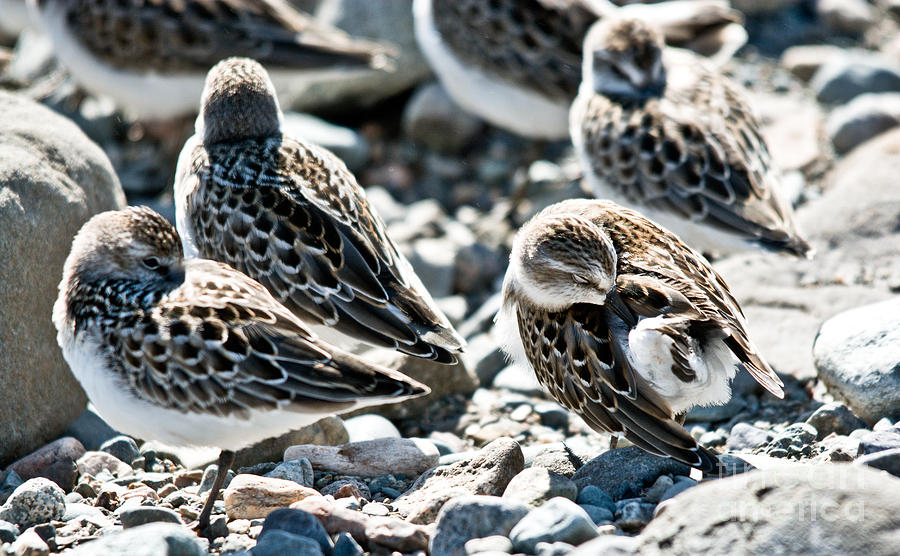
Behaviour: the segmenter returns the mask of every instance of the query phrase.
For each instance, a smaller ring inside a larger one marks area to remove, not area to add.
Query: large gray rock
[[[630,446],[604,452],[587,463],[576,472],[572,479],[580,490],[589,485],[596,486],[615,500],[638,496],[643,489],[653,484],[660,475],[668,474],[677,475],[689,475],[690,469],[687,465],[668,458],[654,456],[634,446]]]
[[[80,546],[67,553],[72,556],[203,556],[207,553],[197,536],[184,526],[168,523],[150,523],[119,532],[105,535],[98,539]]]
[[[845,105],[837,108],[829,115],[826,124],[826,131],[838,153],[847,152],[861,143],[900,124],[900,93],[862,94]]]
[[[124,194],[109,160],[100,148],[86,137],[75,124],[48,109],[20,96],[0,91],[0,257],[5,263],[0,274],[0,344],[0,392],[6,393],[0,410],[0,467],[57,437],[85,409],[86,399],[63,359],[56,342],[56,332],[50,318],[64,261],[68,254],[73,236],[87,219],[101,211],[120,208],[125,205]]]
[[[887,301],[854,309],[840,314],[826,321],[820,330],[814,346],[814,355],[819,376],[832,394],[845,400],[857,415],[871,424],[886,416],[894,420],[900,418],[900,296]]]
[[[396,49],[396,55],[393,71],[375,70],[361,71],[356,75],[333,79],[318,79],[307,86],[300,84],[292,90],[281,93],[281,99],[285,105],[300,111],[314,111],[318,109],[365,107],[410,88],[427,78],[431,72],[416,44],[413,28],[412,11],[412,0],[322,0],[316,3],[315,15],[318,20],[342,29],[355,37],[385,41]]]
[[[511,479],[523,469],[524,457],[518,444],[510,438],[500,438],[489,444],[469,458],[449,465],[435,467],[423,473],[405,493],[393,502],[394,509],[413,523],[427,524],[434,521],[443,505],[450,499],[457,496],[470,494],[499,496],[503,493]]]
[[[430,552],[437,556],[465,556],[467,552],[465,546],[468,540],[497,536],[507,536],[510,531],[528,512],[528,507],[518,502],[491,496],[480,496],[461,496],[446,503],[439,513],[436,525],[436,532],[430,543]]]
[[[829,61],[818,70],[811,81],[811,86],[820,102],[827,103],[844,103],[861,94],[900,91],[900,66],[883,56],[871,54],[855,54],[845,56]]]
[[[825,176],[823,195],[798,208],[797,217],[801,229],[817,251],[813,260],[802,260],[766,253],[751,253],[729,257],[714,264],[740,303],[749,323],[749,332],[762,353],[778,372],[802,378],[815,377],[816,371],[811,346],[823,321],[843,311],[884,300],[892,296],[891,290],[900,284],[900,230],[895,223],[900,210],[900,190],[896,185],[900,169],[900,130],[894,129],[862,144],[846,156]]]
[[[637,554],[771,554],[794,555],[822,553],[856,555],[882,555],[897,554],[897,532],[900,528],[900,480],[883,473],[862,467],[833,464],[814,465],[788,465],[765,471],[754,471],[731,478],[707,482],[692,488],[667,502],[638,538]]]

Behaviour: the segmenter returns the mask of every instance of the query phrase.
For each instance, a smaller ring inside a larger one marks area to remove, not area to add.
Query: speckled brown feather
[[[412,271],[385,233],[385,226],[372,212],[356,180],[343,163],[326,150],[281,136],[208,146],[198,145],[191,155],[190,172],[197,181],[186,201],[200,255],[230,264],[264,284],[274,296],[302,318],[321,323],[360,340],[443,362],[452,362],[462,343],[445,319],[421,293],[413,282]]]
[[[113,378],[131,395],[157,406],[181,411],[245,418],[250,410],[277,409],[330,412],[345,410],[361,398],[407,396],[426,392],[428,388],[395,371],[378,368],[321,342],[262,286],[224,264],[200,259],[184,261],[183,272],[144,280],[129,277],[107,278],[95,263],[100,260],[109,260],[109,247],[97,242],[91,248],[101,250],[99,256],[87,251],[85,262],[77,264],[64,287],[67,317],[75,337],[89,337],[105,357]],[[181,247],[173,228],[160,215],[153,213],[156,228],[169,230],[163,236],[139,222],[149,209],[128,209],[119,213],[130,218],[130,228],[139,234],[134,239],[156,248],[156,253],[179,256]],[[168,238],[175,237],[175,243],[168,247]]]
[[[601,3],[585,0],[434,0],[432,8],[436,27],[446,45],[465,63],[556,100],[572,100],[577,93],[581,78],[582,44],[590,25],[604,15]],[[690,46],[699,36],[740,20],[739,13],[716,6],[685,20],[674,21],[665,28],[666,41],[673,46]],[[706,48],[702,54],[713,54],[713,50]]]
[[[93,55],[114,67],[134,71],[172,73],[205,71],[221,59],[238,55],[250,57],[277,68],[300,69],[340,66],[376,66],[384,63],[390,49],[372,42],[352,39],[339,30],[321,25],[310,17],[295,10],[282,0],[80,0],[65,2],[68,24],[75,36]],[[60,2],[64,0],[40,0]]]
[[[716,468],[712,456],[699,447],[678,422],[670,406],[636,373],[621,346],[638,317],[668,316],[667,325],[657,330],[673,339],[673,374],[683,381],[693,380],[693,372],[687,361],[685,339],[690,336],[724,342],[756,380],[778,397],[783,396],[781,381],[756,352],[745,331],[742,312],[722,279],[698,253],[633,211],[608,202],[575,200],[560,203],[545,210],[539,217],[570,213],[587,218],[607,232],[617,254],[615,290],[623,305],[576,304],[560,311],[548,311],[535,306],[508,280],[504,292],[505,302],[514,303],[520,336],[527,357],[543,386],[562,404],[581,415],[589,425],[601,432],[620,432],[642,448],[706,469]]]
[[[775,170],[758,122],[742,91],[696,59],[690,71],[696,72],[696,78],[668,85],[662,96],[640,101],[606,97],[597,93],[587,97],[580,95],[573,110],[581,110],[579,133],[585,156],[590,163],[588,170],[634,205],[668,213],[724,231],[773,250],[783,250],[803,257],[810,247],[797,233],[790,207],[776,196]]]

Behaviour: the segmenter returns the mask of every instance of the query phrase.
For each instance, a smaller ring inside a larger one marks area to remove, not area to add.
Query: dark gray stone
[[[811,425],[817,430],[819,440],[833,433],[840,435],[848,435],[855,430],[867,427],[866,423],[854,414],[851,409],[841,402],[827,403],[815,410],[811,416],[805,422]]]
[[[590,517],[595,524],[598,525],[606,523],[611,523],[614,519],[614,513],[607,508],[588,504],[578,504]]]
[[[274,511],[267,516],[258,539],[260,541],[268,535],[276,531],[282,531],[314,540],[319,546],[321,552],[327,556],[332,554],[333,548],[332,541],[317,517],[307,512],[297,509],[285,508]]]
[[[507,536],[515,525],[529,512],[527,506],[517,502],[491,496],[462,496],[451,500],[445,504],[438,515],[436,532],[432,538],[429,546],[431,554],[445,556],[466,556],[464,545],[468,540],[498,535]]]
[[[587,463],[571,477],[581,491],[588,485],[596,486],[616,500],[639,495],[647,487],[651,485],[661,475],[690,475],[690,467],[674,460],[650,455],[634,445],[605,452]]]
[[[130,465],[134,460],[140,456],[140,451],[135,441],[130,437],[124,435],[120,435],[106,441],[100,446],[99,451],[105,452],[115,457],[121,461]]]
[[[180,517],[174,510],[166,508],[150,506],[141,506],[137,507],[129,508],[117,513],[124,529],[128,529],[151,523],[157,522],[179,524],[183,523]]]
[[[641,530],[653,517],[655,505],[638,501],[630,501],[622,507],[616,523],[621,529],[627,532],[636,532]]]
[[[587,485],[580,490],[576,502],[581,505],[591,505],[600,507],[612,512],[616,512],[616,506],[613,499],[599,487],[592,485]]]
[[[7,469],[0,480],[0,504],[4,504],[10,496],[24,481],[13,469]]]
[[[334,545],[333,556],[363,556],[364,552],[360,545],[358,544],[350,534],[346,532],[341,532],[337,538]]]
[[[844,103],[863,93],[900,92],[900,70],[897,65],[880,55],[848,55],[828,62],[817,71],[811,82],[811,86],[820,102],[827,103]]]
[[[218,470],[218,464],[211,464],[205,468],[198,490],[198,494],[202,496],[211,489],[215,480]],[[235,474],[233,470],[229,469],[226,474],[226,477],[222,486],[223,491],[228,487]]]
[[[266,473],[265,477],[277,478],[286,480],[290,480],[307,487],[314,487],[314,476],[312,466],[308,459],[304,458],[297,459],[283,462],[270,472]]]
[[[878,452],[900,448],[900,431],[894,430],[884,430],[880,431],[873,431],[859,437],[861,455],[873,454]]]
[[[67,554],[73,556],[204,556],[208,553],[204,548],[204,543],[191,531],[182,525],[178,525],[166,523],[153,523],[118,532],[107,534],[94,541],[79,546]]]
[[[900,478],[900,448],[894,448],[865,455],[857,459],[854,463],[858,465],[864,465],[887,472],[899,478]]]
[[[570,412],[565,408],[554,402],[542,402],[534,406],[534,411],[540,416],[542,424],[549,427],[563,429],[568,426]]]
[[[19,530],[16,525],[7,521],[0,520],[0,545],[13,542],[19,536]]]
[[[271,530],[266,536],[260,536],[255,547],[251,551],[254,556],[282,556],[290,554],[294,554],[306,556],[323,556],[322,548],[319,543],[314,540],[304,536],[293,534],[283,530]]]
[[[809,455],[817,437],[818,433],[814,427],[806,423],[794,423],[779,433],[770,441],[765,450],[766,453],[775,457],[783,457],[792,456],[797,457]]]
[[[659,501],[662,502],[678,495],[688,489],[697,486],[697,482],[690,479],[681,481],[675,483],[664,492]]]
[[[827,119],[825,129],[838,153],[844,153],[875,136],[900,124],[900,93],[882,93],[880,94],[864,94],[857,97],[847,104],[836,108]]]
[[[744,450],[751,450],[768,442],[774,437],[774,433],[756,427],[746,423],[737,423],[732,428],[727,443],[728,449],[737,451]]]
[[[538,542],[549,542],[562,541],[576,546],[597,536],[597,529],[589,515],[575,503],[565,498],[554,498],[543,505],[533,510],[518,522],[509,535],[517,552],[534,553]]]

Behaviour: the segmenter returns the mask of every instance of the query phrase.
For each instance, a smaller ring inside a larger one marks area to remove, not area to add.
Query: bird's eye
[[[589,280],[585,277],[581,275],[575,274],[573,275],[573,279],[576,283],[583,284],[588,284]]]
[[[159,268],[160,264],[158,258],[154,257],[147,257],[142,260],[142,264],[147,268],[151,270],[155,270]]]

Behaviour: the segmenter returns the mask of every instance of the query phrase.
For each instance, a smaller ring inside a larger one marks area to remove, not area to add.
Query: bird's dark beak
[[[609,309],[626,323],[630,327],[637,325],[637,317],[627,305],[614,287],[606,294],[606,305]]]
[[[185,270],[184,266],[181,262],[177,262],[170,266],[167,275],[167,279],[172,282],[180,284],[184,282],[185,278]]]

